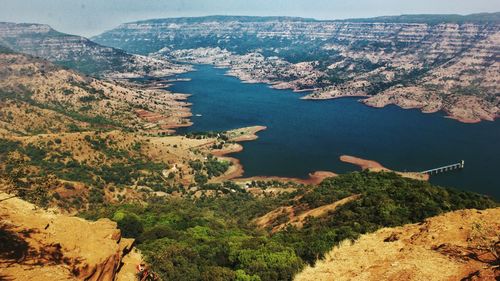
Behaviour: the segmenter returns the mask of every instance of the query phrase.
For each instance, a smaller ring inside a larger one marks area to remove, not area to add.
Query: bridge
[[[464,160],[461,160],[461,162],[453,164],[440,167],[424,171],[423,171],[419,173],[425,174],[429,174],[429,175],[441,173],[453,170],[459,169],[463,169],[464,167]]]

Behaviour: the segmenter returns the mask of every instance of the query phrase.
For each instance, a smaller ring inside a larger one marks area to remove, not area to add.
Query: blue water
[[[500,122],[482,122],[478,124],[465,124],[443,117],[442,113],[424,114],[417,110],[404,110],[395,106],[388,106],[382,109],[368,107],[351,98],[322,101],[307,101],[299,99],[301,95],[288,90],[274,90],[263,84],[246,84],[235,78],[224,75],[226,70],[199,64],[194,72],[182,74],[180,78],[191,78],[191,82],[176,82],[168,90],[191,94],[192,112],[203,116],[193,116],[194,125],[182,131],[218,131],[256,125],[268,126],[267,130],[259,133],[259,140],[244,143],[244,152],[232,154],[241,161],[245,170],[244,176],[281,176],[306,178],[311,171],[326,170],[341,173],[358,170],[358,167],[339,161],[339,157],[344,154],[375,160],[392,169],[403,171],[420,171],[465,160],[465,169],[432,176],[431,183],[478,192],[500,198]]]

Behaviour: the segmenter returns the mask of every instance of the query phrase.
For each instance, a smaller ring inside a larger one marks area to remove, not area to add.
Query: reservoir
[[[288,90],[275,90],[264,84],[247,84],[234,77],[226,76],[226,70],[207,65],[197,65],[195,71],[179,75],[176,78],[190,78],[188,82],[174,82],[168,90],[191,95],[193,126],[179,130],[179,133],[206,131],[219,131],[257,125],[268,126],[267,130],[260,132],[258,140],[243,143],[244,151],[232,155],[240,160],[245,170],[244,176],[278,176],[306,178],[310,172],[322,170],[343,173],[359,170],[357,166],[341,162],[338,157],[345,154],[377,161],[388,168],[400,171],[421,171],[465,160],[465,169],[431,176],[431,183],[477,192],[500,198],[500,121],[490,122],[486,121],[476,124],[466,124],[444,117],[443,113],[424,114],[417,110],[405,110],[395,106],[388,106],[382,109],[372,108],[359,103],[357,98],[346,98],[322,101],[300,100],[301,95]]]

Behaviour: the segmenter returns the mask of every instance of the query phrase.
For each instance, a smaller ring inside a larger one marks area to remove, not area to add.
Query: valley
[[[369,106],[382,107],[392,104],[405,108],[417,108],[425,112],[443,111],[450,117],[463,122],[478,122],[482,120],[494,120],[499,114],[498,85],[499,61],[499,13],[458,17],[408,16],[338,21],[322,21],[310,19],[279,17],[225,17],[221,16],[194,18],[161,19],[128,23],[93,38],[97,42],[142,54],[152,54],[157,57],[192,63],[208,63],[229,68],[228,73],[249,82],[264,82],[280,89],[292,89],[296,91],[313,90],[304,99],[329,99],[343,97],[366,97],[361,101]]]
[[[0,257],[0,280],[137,280],[141,264],[159,280],[239,281],[326,280],[340,276],[348,280],[472,278],[487,280],[498,277],[499,210],[496,168],[500,138],[498,72],[499,13],[463,16],[423,15],[328,21],[302,18],[218,16],[148,20],[125,24],[90,39],[57,31],[47,25],[0,22]],[[418,172],[464,158],[467,168],[436,176]],[[431,274],[437,265],[447,271]]]

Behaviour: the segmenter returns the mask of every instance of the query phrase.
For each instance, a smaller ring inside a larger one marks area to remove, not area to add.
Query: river
[[[247,84],[234,77],[224,75],[226,70],[207,65],[197,65],[195,71],[179,75],[178,78],[189,78],[191,81],[175,82],[168,89],[175,92],[192,94],[188,101],[192,103],[194,125],[179,131],[218,131],[256,125],[268,126],[267,130],[259,133],[259,140],[243,143],[244,151],[232,155],[240,160],[245,170],[244,176],[277,176],[306,178],[309,172],[321,170],[343,173],[358,170],[358,167],[341,162],[338,157],[345,154],[377,161],[389,168],[401,171],[421,171],[465,160],[465,169],[431,176],[431,183],[477,192],[500,198],[500,121],[466,124],[445,118],[442,113],[424,114],[417,110],[405,110],[392,105],[381,109],[372,108],[359,103],[355,97],[321,101],[300,100],[300,94],[287,90],[275,90],[264,84]]]

